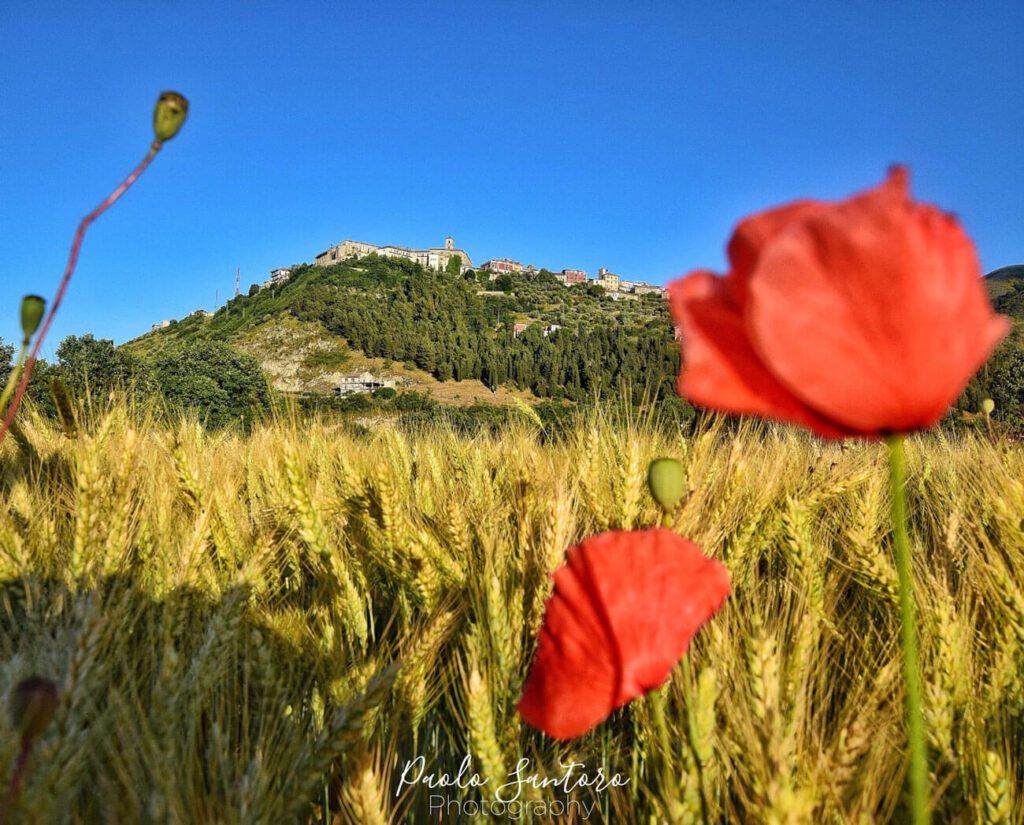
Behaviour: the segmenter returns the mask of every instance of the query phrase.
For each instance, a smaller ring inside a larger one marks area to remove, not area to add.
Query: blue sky
[[[90,332],[124,342],[163,318],[175,318],[229,296],[239,265],[244,288],[278,266],[304,261],[342,238],[430,247],[451,233],[475,261],[506,255],[539,266],[610,270],[660,283],[696,267],[722,268],[724,243],[738,217],[796,196],[839,197],[876,183],[894,160],[910,164],[916,195],[957,213],[976,240],[985,269],[1024,261],[1024,2],[565,3],[545,2],[386,3],[4,2],[0,31],[0,337],[15,339],[17,304],[27,291],[53,295],[77,221],[112,189],[147,150],[153,101],[163,88],[177,89],[193,101],[189,122],[132,191],[94,225],[85,243],[75,280],[45,351],[51,355],[63,335]]]

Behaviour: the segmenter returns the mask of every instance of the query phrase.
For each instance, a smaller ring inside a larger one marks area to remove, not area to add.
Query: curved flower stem
[[[929,824],[927,756],[923,713],[922,690],[917,647],[917,636],[911,563],[906,518],[904,436],[899,435],[888,438],[890,465],[890,481],[895,553],[899,584],[899,595],[907,711],[909,756],[910,760],[909,773],[912,819],[913,825],[925,825]]]
[[[683,659],[683,673],[688,692],[686,710],[689,742],[697,773],[702,819],[703,825],[710,825],[710,817],[705,784],[704,768],[698,742],[697,722],[692,700],[694,693],[691,667],[689,657]]]
[[[665,709],[666,699],[662,689],[655,689],[649,695],[649,704],[657,734],[661,752],[659,762],[661,774],[662,793],[667,794],[672,804],[676,804],[678,797],[678,786],[670,765],[670,755],[672,751],[672,742],[667,725]],[[665,813],[671,813],[671,809],[667,809]]]
[[[20,793],[22,783],[25,777],[27,766],[33,747],[33,741],[23,742],[19,752],[14,772],[9,782],[2,808],[0,808],[0,825],[7,825],[7,812],[12,811]]]
[[[27,362],[11,406],[7,411],[0,429],[0,442],[2,442],[22,402],[42,344],[64,297],[76,265],[80,249],[86,230],[96,219],[119,199],[145,170],[159,151],[162,145],[161,141],[155,140],[144,158],[120,185],[102,202],[80,222],[74,237],[67,265],[55,297],[50,307]]]

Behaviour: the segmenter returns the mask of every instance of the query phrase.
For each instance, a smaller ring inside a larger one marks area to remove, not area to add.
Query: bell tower
[[[448,236],[445,240],[445,250],[454,250],[454,240],[452,236]]]

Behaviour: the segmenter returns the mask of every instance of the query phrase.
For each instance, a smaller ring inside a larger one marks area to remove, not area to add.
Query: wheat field
[[[369,433],[284,415],[250,433],[207,432],[194,421],[158,425],[155,416],[120,405],[63,430],[28,413],[0,452],[0,698],[6,706],[18,681],[36,674],[57,683],[58,710],[30,755],[20,792],[0,819],[21,823],[356,823],[482,821],[652,822],[859,823],[903,821],[906,760],[896,575],[891,554],[886,459],[881,445],[824,443],[781,427],[730,424],[710,417],[686,438],[643,418],[593,416],[561,438],[548,438],[528,419],[497,434],[466,436],[439,425],[412,434],[386,426]],[[931,434],[908,442],[908,485],[935,821],[1024,823],[1024,450],[999,438]],[[553,572],[572,543],[596,531],[652,526],[660,516],[644,485],[648,462],[659,455],[681,459],[690,490],[672,525],[729,567],[734,591],[657,697],[667,711],[661,720],[651,697],[638,701],[580,740],[558,743],[520,724],[515,712]],[[559,777],[572,762],[629,780],[609,787],[525,784],[515,805],[474,816],[525,759],[533,776]],[[467,754],[483,788],[433,790],[402,772],[421,755],[426,774],[456,773]],[[7,788],[20,741],[6,712],[0,715],[0,777]]]

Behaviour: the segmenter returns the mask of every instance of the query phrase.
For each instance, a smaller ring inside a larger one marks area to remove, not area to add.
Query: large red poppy
[[[727,247],[730,272],[723,278],[705,270],[695,272],[669,286],[671,311],[681,331],[684,365],[677,385],[680,393],[698,405],[728,412],[754,414],[804,425],[827,437],[878,436],[930,427],[937,423],[1010,328],[1007,318],[994,314],[984,290],[976,250],[955,217],[910,199],[906,170],[897,167],[880,186],[839,203],[799,201],[751,216],[740,223]]]
[[[569,550],[566,564],[555,573],[553,594],[547,604],[536,655],[517,709],[525,721],[557,739],[578,737],[605,719],[613,710],[663,683],[686,650],[694,633],[719,609],[730,589],[728,572],[718,561],[706,558],[697,546],[663,527],[644,531],[606,533],[589,538]]]

